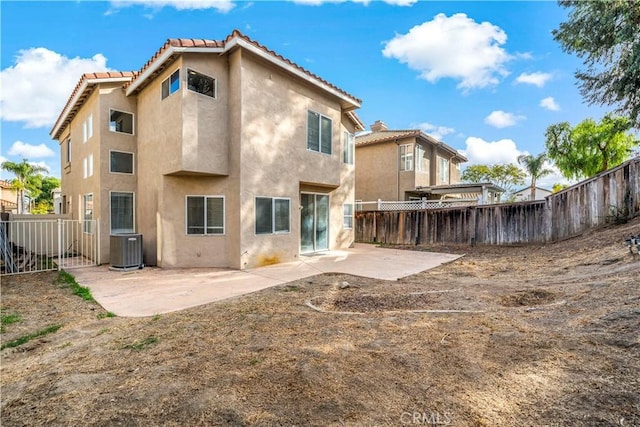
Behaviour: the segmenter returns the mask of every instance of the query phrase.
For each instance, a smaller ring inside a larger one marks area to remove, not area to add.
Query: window
[[[179,70],[176,70],[173,74],[162,82],[162,99],[166,99],[165,98],[179,90],[180,86]]]
[[[135,233],[134,222],[134,193],[128,192],[110,192],[110,202],[111,234]]]
[[[66,148],[66,157],[67,163],[70,163],[71,161],[71,138],[69,138],[67,139]]]
[[[134,118],[133,114],[116,110],[110,109],[110,118],[109,127],[110,131],[114,132],[130,134],[134,134]]]
[[[449,160],[446,159],[441,157],[438,157],[438,164],[439,168],[438,173],[438,178],[440,182],[449,183]]]
[[[308,113],[308,133],[307,146],[308,150],[319,152],[326,154],[331,154],[332,142],[332,123],[331,119],[309,110]]]
[[[83,143],[86,143],[93,135],[93,130],[92,115],[89,115],[87,119],[83,122]]]
[[[422,172],[428,172],[428,160],[425,156],[425,151],[423,147],[419,144],[416,144],[416,170]]]
[[[290,232],[290,199],[274,198],[256,197],[255,202],[255,230],[256,234],[263,234],[286,233]]]
[[[343,162],[346,164],[354,164],[354,135],[350,133],[345,131],[343,134]]]
[[[346,229],[352,229],[353,227],[353,204],[344,204],[343,207],[343,228]]]
[[[224,197],[218,196],[186,196],[186,231],[187,235],[219,235],[224,234]]]
[[[215,79],[205,75],[199,73],[192,70],[187,70],[187,86],[189,90],[205,95],[215,98]]]
[[[116,173],[133,174],[133,153],[116,151],[110,151],[110,173]]]
[[[93,234],[93,194],[87,194],[83,196],[83,232],[86,233]]]
[[[400,171],[413,171],[413,150],[411,144],[400,145]]]
[[[89,156],[84,158],[83,161],[83,178],[87,178],[93,175],[93,156],[91,153]]]

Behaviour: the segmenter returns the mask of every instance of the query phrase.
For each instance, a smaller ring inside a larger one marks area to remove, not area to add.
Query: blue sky
[[[554,2],[429,2],[406,0],[370,1],[258,1],[166,0],[150,1],[138,0],[109,2],[82,1],[70,2],[1,1],[1,160],[21,161],[25,157],[50,169],[51,175],[60,176],[59,147],[49,136],[49,130],[83,72],[111,70],[139,70],[168,37],[223,39],[235,28],[364,101],[358,114],[366,125],[382,119],[392,129],[420,128],[454,147],[469,157],[469,164],[515,162],[517,154],[544,152],[544,130],[551,124],[566,120],[574,125],[588,117],[600,119],[608,110],[584,104],[572,73],[583,65],[578,58],[564,53],[550,35],[568,13]],[[555,174],[538,185],[548,187],[563,180]]]

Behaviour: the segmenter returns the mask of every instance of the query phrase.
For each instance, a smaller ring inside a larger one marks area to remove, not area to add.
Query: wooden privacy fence
[[[637,157],[617,167],[548,197],[542,201],[431,210],[355,212],[356,241],[398,244],[445,244],[450,243],[475,244],[507,244],[540,243],[560,240],[608,223],[640,215],[640,158]]]

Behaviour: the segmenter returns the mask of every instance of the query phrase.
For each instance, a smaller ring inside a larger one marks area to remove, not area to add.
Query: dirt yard
[[[27,425],[348,426],[445,425],[468,426],[640,426],[640,256],[630,254],[622,241],[631,234],[640,234],[639,219],[552,245],[519,247],[460,247],[410,248],[467,254],[456,262],[392,283],[345,275],[320,275],[242,297],[175,313],[139,319],[109,318],[99,305],[82,300],[52,274],[2,277],[2,316],[9,319],[1,335],[3,344],[54,325],[60,329],[1,352],[1,426]]]

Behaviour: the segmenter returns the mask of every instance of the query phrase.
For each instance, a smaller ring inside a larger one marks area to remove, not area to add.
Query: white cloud
[[[51,172],[51,168],[46,162],[42,161],[40,162],[27,162],[30,164],[34,166],[38,166],[42,167],[47,171],[45,172],[50,173]]]
[[[491,113],[486,117],[484,121],[488,124],[497,128],[503,128],[513,126],[519,121],[526,119],[526,117],[521,115],[515,115],[512,113],[505,112],[501,110],[496,110]]]
[[[22,157],[23,158],[32,158],[51,157],[55,156],[55,152],[44,144],[36,145],[29,144],[18,140],[13,143],[8,152],[9,155]]]
[[[547,97],[541,100],[539,105],[544,108],[553,111],[559,111],[560,109],[559,105],[557,103],[553,97]]]
[[[0,76],[2,83],[2,90],[0,94],[0,116],[2,120],[24,122],[27,127],[43,127],[52,125],[63,107],[76,84],[83,73],[107,71],[106,58],[99,53],[90,58],[68,58],[48,49],[40,47],[19,51],[15,64],[2,70]]]
[[[429,135],[438,140],[442,140],[443,137],[452,133],[456,131],[454,130],[456,129],[448,127],[435,125],[425,122],[417,125],[417,127]]]
[[[548,73],[536,72],[532,73],[523,73],[519,75],[516,79],[517,83],[529,84],[534,85],[540,88],[542,87],[551,79],[552,75]]]
[[[111,6],[118,8],[140,5],[145,7],[159,9],[166,7],[172,7],[178,10],[193,10],[214,9],[222,13],[226,13],[230,11],[235,7],[235,3],[230,0],[111,0]]]
[[[509,139],[504,139],[488,142],[478,137],[468,137],[466,140],[466,149],[459,151],[468,158],[468,162],[464,165],[487,164],[485,165],[499,164],[505,164],[512,163],[517,164],[517,157],[522,154],[526,154],[526,152],[520,151],[513,140]]]
[[[503,64],[513,58],[500,46],[506,43],[507,35],[502,29],[488,22],[478,23],[460,12],[450,17],[440,13],[432,20],[411,28],[407,34],[398,34],[391,40],[387,42],[382,52],[385,57],[394,58],[420,73],[420,77],[432,83],[442,78],[452,78],[460,81],[457,87],[466,90],[498,84],[501,77],[509,75]]]

